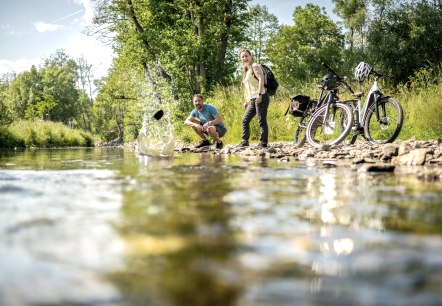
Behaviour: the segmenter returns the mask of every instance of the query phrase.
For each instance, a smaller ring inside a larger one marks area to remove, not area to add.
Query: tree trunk
[[[224,27],[221,33],[220,38],[220,47],[216,69],[216,79],[217,83],[222,84],[224,73],[224,66],[225,58],[229,41],[228,42],[232,21],[232,16],[233,0],[226,0],[224,10]]]

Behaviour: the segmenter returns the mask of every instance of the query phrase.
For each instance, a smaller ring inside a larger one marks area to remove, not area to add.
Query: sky
[[[113,54],[111,48],[98,41],[95,37],[88,36],[83,32],[87,26],[91,25],[93,13],[90,0],[0,0],[0,75],[9,72],[19,73],[30,69],[32,65],[38,66],[58,49],[63,49],[73,60],[84,56],[92,66],[94,77],[98,78],[106,75],[112,61]],[[274,14],[282,24],[293,25],[292,14],[296,6],[304,6],[309,2],[326,8],[327,14],[333,17],[331,0],[251,0],[250,5],[258,4],[266,6],[270,13]]]

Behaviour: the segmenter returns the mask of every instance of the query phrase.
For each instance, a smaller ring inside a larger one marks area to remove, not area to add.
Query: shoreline
[[[314,160],[315,161],[322,161],[325,167],[336,167],[339,161],[358,167],[358,171],[377,172],[393,172],[396,167],[407,166],[418,166],[417,176],[426,180],[442,180],[442,140],[436,140],[422,141],[413,139],[404,141],[400,140],[392,143],[381,145],[373,145],[363,140],[359,140],[354,145],[341,144],[334,146],[325,145],[321,148],[316,148],[306,143],[301,148],[296,148],[292,142],[277,142],[269,143],[268,148],[258,148],[256,144],[252,144],[248,147],[236,147],[236,145],[225,145],[223,149],[216,149],[214,145],[206,147],[195,149],[193,144],[176,144],[175,148],[175,152],[180,153],[202,153],[235,155],[247,157],[255,157],[275,159],[281,162],[300,161]]]

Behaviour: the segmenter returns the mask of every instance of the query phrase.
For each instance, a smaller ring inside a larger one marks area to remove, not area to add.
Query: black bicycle
[[[306,122],[308,122],[305,132],[305,137],[312,146],[320,148],[325,144],[332,145],[336,145],[343,141],[353,126],[353,120],[352,109],[344,103],[340,102],[338,95],[339,89],[342,84],[346,84],[345,79],[341,77],[331,68],[327,64],[323,63],[328,72],[323,78],[321,84],[317,86],[321,89],[316,105],[312,105],[311,113],[306,113],[306,118],[302,125],[298,124],[298,128],[302,129]],[[297,129],[295,136],[298,132],[298,137],[302,136],[302,132]],[[298,138],[300,143],[301,138]]]

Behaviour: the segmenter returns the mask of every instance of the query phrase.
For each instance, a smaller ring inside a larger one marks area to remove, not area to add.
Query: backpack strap
[[[252,71],[251,72],[254,78],[259,81],[255,74],[253,68],[253,64],[251,69]],[[261,65],[258,63],[255,64],[258,65],[261,69],[264,75],[264,72]],[[264,82],[265,84],[265,81]]]

